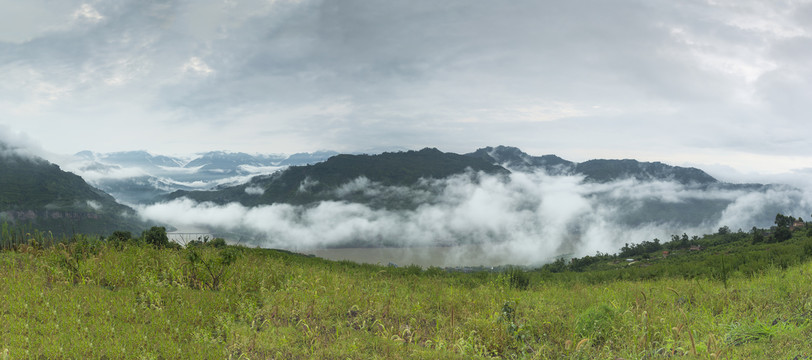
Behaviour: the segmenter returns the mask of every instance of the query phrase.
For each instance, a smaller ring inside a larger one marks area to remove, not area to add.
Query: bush
[[[216,248],[223,248],[227,246],[227,245],[224,239],[222,238],[215,238],[213,239],[207,243],[207,245]]]
[[[530,278],[527,272],[520,268],[512,267],[506,271],[507,274],[508,284],[513,288],[521,290],[526,290],[528,287],[530,282]]]
[[[114,231],[108,238],[107,236],[107,241],[116,242],[126,242],[133,238],[131,232],[127,231]]]
[[[579,315],[576,324],[576,328],[578,335],[592,340],[599,344],[604,342],[609,337],[616,314],[614,310],[607,305],[601,304],[589,308]]]
[[[154,226],[148,230],[147,230],[142,233],[142,237],[147,244],[150,244],[158,248],[162,248],[168,246],[169,242],[165,227]]]
[[[804,245],[804,251],[803,253],[806,258],[812,258],[812,239],[809,239]]]
[[[187,262],[185,269],[190,288],[201,289],[207,288],[213,290],[218,290],[229,274],[228,269],[237,259],[239,254],[236,248],[231,247],[220,250],[206,249],[198,249],[197,247],[187,248]]]

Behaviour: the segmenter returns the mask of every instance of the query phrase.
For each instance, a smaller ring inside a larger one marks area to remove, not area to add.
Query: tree
[[[156,247],[161,248],[166,247],[169,243],[169,242],[165,227],[154,226],[147,230],[142,233],[142,237],[146,243],[150,244]]]
[[[778,228],[785,228],[789,229],[789,227],[793,224],[795,220],[794,218],[790,216],[786,216],[782,214],[778,213],[775,219],[775,223]]]
[[[126,242],[133,238],[131,232],[127,231],[114,231],[107,239],[108,241],[121,242]]]
[[[782,242],[787,240],[791,238],[792,237],[792,233],[789,229],[788,227],[780,227],[778,228],[777,228],[773,235],[775,242]]]
[[[763,232],[761,230],[754,226],[751,230],[752,238],[752,244],[755,244],[763,242],[764,240]]]
[[[777,242],[781,242],[790,239],[792,235],[790,227],[795,221],[794,217],[786,216],[782,214],[778,213],[775,219],[775,223],[777,227],[773,235],[774,241]]]

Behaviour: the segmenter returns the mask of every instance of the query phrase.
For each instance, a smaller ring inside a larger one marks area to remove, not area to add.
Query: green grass
[[[224,250],[238,254],[227,268],[217,291],[200,285],[201,267],[190,260],[188,249],[155,249],[146,245],[110,244],[90,238],[73,243],[46,247],[17,245],[13,251],[0,251],[0,356],[7,350],[9,359],[45,358],[52,359],[96,358],[327,359],[672,359],[804,359],[812,357],[812,262],[770,263],[750,273],[735,269],[722,281],[711,272],[690,277],[664,273],[651,278],[634,275],[655,266],[573,272],[550,273],[545,271],[462,274],[414,267],[398,268],[321,260],[280,251],[230,247],[224,249],[198,248],[198,257],[215,261]],[[710,255],[697,254],[695,263],[684,257],[679,261],[696,265],[709,264]],[[601,272],[614,274],[602,282]],[[617,280],[625,273],[634,280]],[[807,241],[799,234],[793,241]]]

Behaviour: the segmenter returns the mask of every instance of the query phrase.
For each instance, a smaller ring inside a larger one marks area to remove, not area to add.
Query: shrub
[[[131,232],[127,231],[114,231],[108,238],[107,236],[107,241],[116,242],[126,242],[133,238]]]
[[[161,248],[165,247],[169,244],[169,240],[166,231],[165,227],[154,226],[147,230],[142,233],[142,237],[146,243],[150,244],[156,247]]]
[[[239,255],[236,248],[227,248],[220,250],[209,250],[192,247],[187,250],[187,256],[186,273],[190,287],[198,289],[207,288],[213,290],[218,290],[227,277],[229,268],[237,259]]]
[[[616,314],[614,310],[607,305],[601,304],[589,308],[578,316],[576,327],[578,335],[594,340],[598,344],[603,343],[606,339],[610,337],[610,333]]]
[[[526,290],[528,287],[530,282],[530,278],[527,272],[520,268],[515,267],[511,267],[506,271],[508,283],[511,287],[517,289],[522,290]]]
[[[227,246],[226,241],[222,238],[215,238],[213,239],[207,243],[207,245],[216,248],[223,248]]]

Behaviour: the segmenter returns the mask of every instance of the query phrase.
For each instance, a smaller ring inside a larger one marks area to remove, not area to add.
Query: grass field
[[[509,271],[497,273],[455,273],[436,268],[404,267],[400,268],[330,261],[279,251],[228,246],[224,248],[162,249],[139,243],[113,243],[81,237],[71,244],[19,245],[0,254],[0,359],[77,359],[81,358],[194,359],[477,359],[484,358],[527,359],[812,359],[812,264],[807,260],[783,264],[769,263],[755,270],[726,272],[723,282],[714,272],[687,277],[669,272],[645,279],[632,275],[661,265],[654,263],[639,267],[605,261],[594,266],[617,268],[592,272]],[[787,243],[810,241],[800,233]],[[706,255],[696,266],[712,266]],[[624,271],[637,280],[622,280]]]

